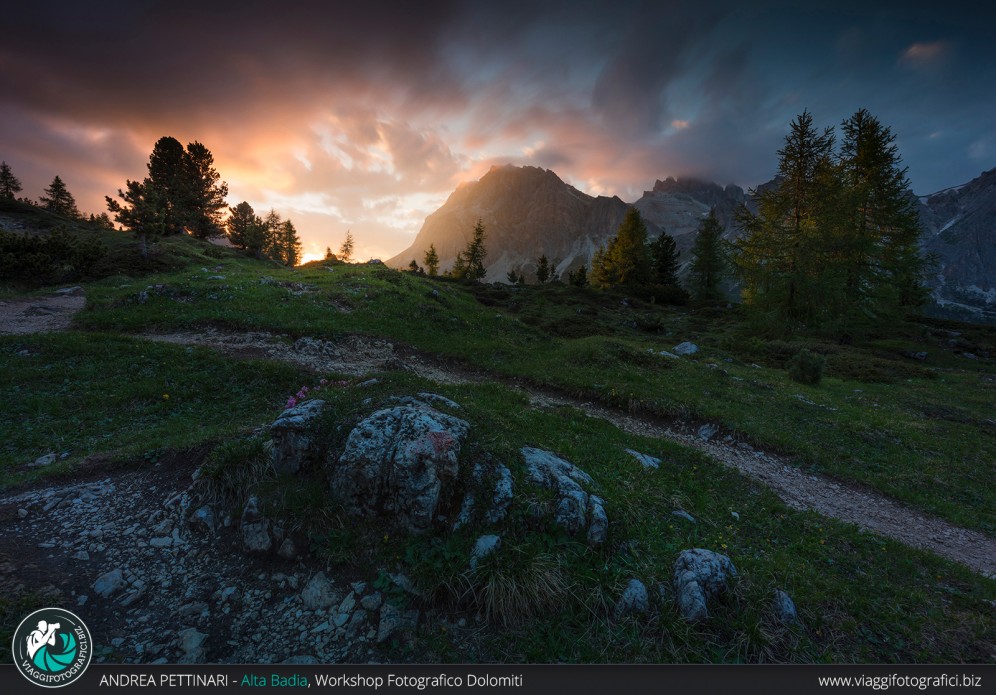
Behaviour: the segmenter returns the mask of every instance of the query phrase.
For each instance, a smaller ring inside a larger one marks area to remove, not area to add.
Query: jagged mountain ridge
[[[414,257],[420,264],[430,243],[436,246],[443,270],[451,266],[457,253],[465,248],[477,219],[482,219],[487,229],[487,281],[504,281],[508,270],[522,271],[531,279],[537,257],[544,253],[561,274],[591,261],[594,252],[613,236],[630,205],[617,197],[590,196],[564,182],[552,171],[536,167],[497,166],[478,181],[459,186],[440,209],[428,216],[413,245],[387,262],[394,267],[406,267]],[[965,184],[919,198],[924,251],[933,255],[939,262],[928,279],[933,302],[928,311],[934,315],[996,323],[996,168]],[[729,240],[738,236],[733,213],[741,203],[753,208],[751,197],[737,185],[723,186],[694,178],[660,179],[633,204],[646,221],[650,238],[655,238],[662,230],[674,237],[681,256],[681,266],[687,267],[698,224],[713,206]],[[757,187],[761,189],[774,184],[772,180]]]
[[[534,167],[518,167],[508,165],[493,168],[478,181],[461,185],[450,196],[444,205],[427,217],[415,240],[409,248],[387,261],[388,266],[406,267],[414,258],[420,265],[430,244],[435,245],[442,271],[452,266],[457,253],[465,249],[477,220],[481,219],[486,227],[488,252],[486,281],[504,281],[509,270],[521,271],[531,277],[538,257],[545,254],[562,276],[583,263],[589,263],[594,252],[615,234],[630,206],[617,197],[590,196],[565,183],[552,171]],[[660,233],[659,227],[648,223],[648,230],[653,237]]]

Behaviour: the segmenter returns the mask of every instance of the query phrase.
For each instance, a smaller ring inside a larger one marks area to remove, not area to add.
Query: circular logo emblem
[[[24,619],[15,631],[12,646],[13,661],[20,672],[31,682],[42,687],[62,687],[74,681],[83,674],[90,662],[92,654],[92,643],[89,631],[80,618],[68,611],[58,608],[46,608],[34,612]]]

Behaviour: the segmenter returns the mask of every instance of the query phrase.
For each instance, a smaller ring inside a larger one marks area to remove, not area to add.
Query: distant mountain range
[[[440,209],[428,216],[410,248],[387,261],[388,265],[405,268],[413,258],[421,264],[430,243],[436,247],[443,271],[452,265],[457,253],[465,248],[477,219],[482,219],[487,231],[487,281],[504,281],[509,270],[525,273],[532,280],[538,256],[546,255],[561,276],[583,264],[589,264],[595,251],[614,236],[629,206],[636,206],[646,222],[650,238],[655,238],[663,231],[675,238],[683,266],[687,266],[697,226],[713,206],[730,239],[739,233],[733,222],[734,211],[741,203],[753,207],[750,198],[740,186],[722,185],[689,178],[659,180],[632,205],[616,197],[590,196],[563,182],[552,170],[508,165],[491,169],[481,180],[459,186]],[[928,313],[973,321],[996,322],[996,168],[966,184],[919,199],[924,250],[935,255],[938,263],[929,280],[933,302]]]

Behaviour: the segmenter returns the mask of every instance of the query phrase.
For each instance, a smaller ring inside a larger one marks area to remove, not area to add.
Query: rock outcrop
[[[703,620],[708,617],[708,602],[727,590],[729,580],[737,576],[736,568],[728,557],[710,550],[697,548],[683,551],[675,562],[673,581],[679,611],[686,620],[693,621]]]
[[[469,429],[466,421],[441,412],[423,402],[412,400],[407,404],[378,410],[357,424],[348,436],[344,449],[329,471],[331,494],[341,502],[348,513],[355,515],[379,515],[388,516],[410,531],[425,531],[432,525],[442,502],[447,501],[454,493],[453,484],[458,475],[459,455]]]
[[[307,401],[284,411],[270,427],[270,433],[273,444],[272,453],[272,461],[274,469],[278,474],[293,474],[311,464],[319,464],[323,451],[323,437],[317,426],[326,407],[325,401],[316,399]]]
[[[521,451],[532,482],[556,492],[559,498],[555,513],[555,522],[571,534],[585,533],[589,545],[598,546],[606,541],[608,528],[608,520],[602,498],[584,491],[582,484],[592,487],[594,482],[589,475],[569,462],[548,451],[531,447],[523,447]]]

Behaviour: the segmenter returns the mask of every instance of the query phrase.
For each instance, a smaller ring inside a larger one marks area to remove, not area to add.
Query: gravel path
[[[996,541],[980,532],[965,529],[906,507],[881,494],[816,475],[807,474],[778,456],[715,435],[706,437],[680,423],[664,424],[651,419],[632,416],[597,404],[508,383],[528,394],[535,407],[569,405],[592,416],[607,420],[626,432],[676,441],[699,450],[773,489],[790,507],[809,510],[853,524],[964,565],[985,576],[996,577]],[[406,369],[439,383],[463,383],[495,378],[441,366],[411,350],[399,351],[390,341],[353,336],[337,343],[304,337],[293,343],[265,332],[239,333],[208,330],[197,332],[143,335],[149,340],[209,346],[235,356],[251,356],[282,360],[318,371],[331,371],[359,376],[382,369]],[[66,288],[49,297],[0,301],[0,334],[32,333],[67,329],[73,315],[85,305],[82,287]]]
[[[703,430],[680,422],[665,424],[653,419],[630,415],[598,404],[512,383],[505,384],[526,393],[535,407],[572,406],[592,416],[609,421],[624,431],[643,436],[668,439],[702,451],[724,464],[768,486],[790,506],[800,510],[812,510],[824,516],[835,518],[962,564],[985,576],[996,577],[996,540],[976,531],[962,528],[910,508],[874,491],[804,472],[781,457],[720,435],[718,426],[708,438]],[[235,354],[251,349],[261,356],[287,361],[316,370],[361,375],[380,369],[406,369],[438,383],[463,383],[494,380],[494,376],[454,369],[437,363],[413,351],[397,348],[388,341],[353,336],[338,344],[304,337],[292,345],[269,334],[241,334],[209,332],[144,336],[151,339],[187,344],[207,345]]]

